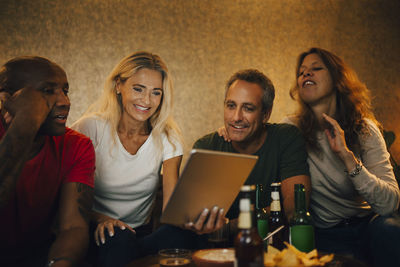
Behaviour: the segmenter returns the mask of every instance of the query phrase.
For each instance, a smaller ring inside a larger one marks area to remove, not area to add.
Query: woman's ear
[[[116,86],[115,87],[116,93],[117,95],[121,94],[120,88],[121,84],[120,79],[117,79],[116,82]]]

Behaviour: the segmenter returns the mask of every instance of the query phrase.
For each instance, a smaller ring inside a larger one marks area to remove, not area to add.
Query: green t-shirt
[[[267,136],[265,141],[261,148],[255,153],[259,158],[253,170],[245,182],[245,184],[262,184],[268,189],[273,182],[280,182],[285,179],[293,176],[302,175],[309,175],[309,171],[307,161],[307,155],[304,140],[301,133],[295,126],[287,124],[274,124],[266,124],[267,132]],[[228,152],[238,153],[233,147],[231,143],[226,141],[215,132],[203,137],[196,141],[192,148],[204,149]],[[237,218],[239,213],[238,205],[239,200],[237,196],[226,216],[231,219]],[[268,204],[270,203],[270,197],[268,197]]]

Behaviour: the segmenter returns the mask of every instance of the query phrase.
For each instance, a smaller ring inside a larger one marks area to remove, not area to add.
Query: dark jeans
[[[114,228],[115,232],[113,237],[109,237],[108,231],[105,232],[106,236],[105,244],[101,245],[98,249],[97,265],[102,267],[111,266],[116,267],[125,265],[134,259],[151,254],[156,254],[161,249],[174,248],[198,249],[207,247],[207,240],[206,235],[198,235],[194,232],[169,225],[163,225],[153,233],[142,238],[138,237],[129,230],[121,230],[118,228]]]
[[[369,223],[368,228],[370,240],[370,250],[374,258],[374,266],[400,266],[400,216],[398,212],[392,216],[379,216],[375,218]]]
[[[385,267],[400,266],[400,218],[398,213],[388,216],[377,216],[372,219],[368,218],[355,224],[337,226],[327,229],[315,228],[316,245],[317,249],[321,251],[354,256],[357,259],[374,266]]]

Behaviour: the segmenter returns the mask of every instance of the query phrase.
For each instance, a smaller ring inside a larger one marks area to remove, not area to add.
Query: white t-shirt
[[[153,134],[150,134],[146,141],[139,149],[135,155],[131,154],[124,148],[117,135],[115,143],[111,135],[110,125],[100,118],[96,117],[86,117],[76,122],[72,128],[90,137],[93,143],[96,154],[96,165],[94,195],[94,205],[93,209],[98,212],[120,220],[126,223],[132,227],[137,227],[148,222],[150,217],[158,186],[159,178],[159,172],[163,161],[179,156],[183,154],[182,146],[178,141],[174,142],[175,149],[168,140],[165,134],[161,135],[163,147],[161,152],[155,145]]]

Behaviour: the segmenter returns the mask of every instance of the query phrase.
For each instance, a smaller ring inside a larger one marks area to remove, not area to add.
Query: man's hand
[[[2,101],[2,113],[4,113],[4,118],[9,125],[12,119],[19,115],[23,116],[28,119],[33,120],[39,127],[47,117],[56,102],[56,94],[51,93],[47,92],[45,88],[39,88],[27,87],[19,90],[12,95],[7,94],[9,93],[2,92],[0,98],[5,101]]]
[[[215,207],[211,210],[211,214],[208,209],[204,209],[202,213],[200,215],[196,222],[191,222],[184,224],[184,228],[195,232],[198,234],[202,234],[209,233],[213,232],[219,229],[225,224],[227,219],[223,216],[224,210],[217,207]]]
[[[12,119],[12,117],[9,112],[5,110],[4,106],[3,102],[4,103],[10,98],[10,94],[6,92],[2,91],[1,93],[0,91],[0,109],[1,115],[2,115],[6,125],[9,125]]]

